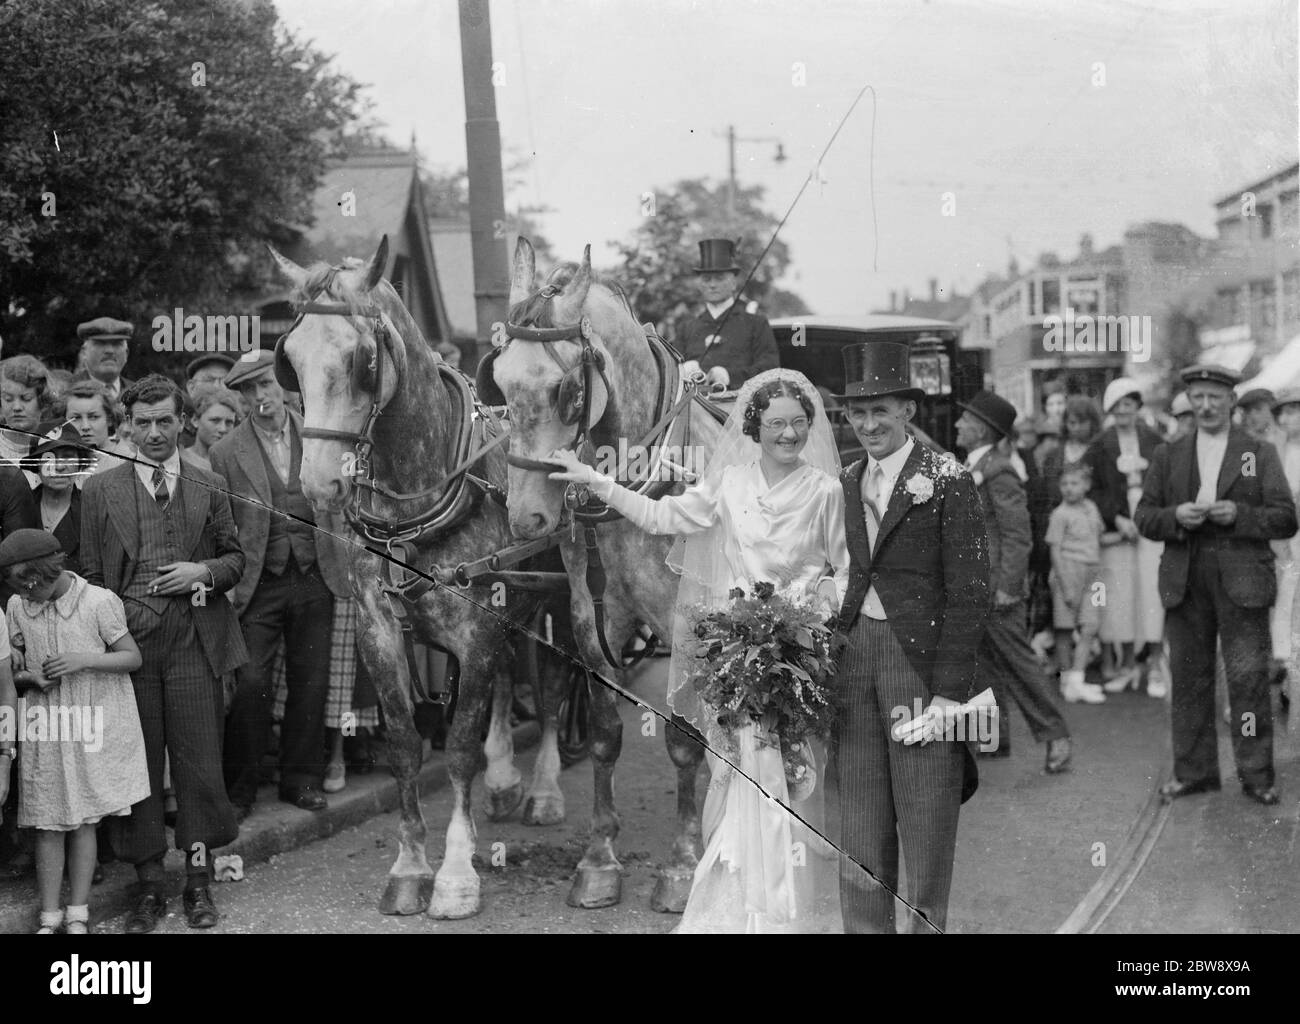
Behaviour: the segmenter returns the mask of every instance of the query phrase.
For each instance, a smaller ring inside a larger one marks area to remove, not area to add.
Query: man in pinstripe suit
[[[177,444],[181,427],[182,393],[169,379],[152,374],[128,388],[123,398],[139,451],[137,459],[89,479],[83,491],[81,558],[86,579],[121,596],[130,630],[141,650],[143,665],[132,677],[145,742],[151,792],[125,819],[111,819],[122,828],[115,847],[136,866],[139,884],[124,929],[129,933],[151,932],[165,912],[163,857],[167,851],[162,786],[164,752],[170,752],[172,778],[178,804],[175,844],[186,855],[187,877],[182,904],[190,927],[211,928],[218,920],[209,889],[212,852],[236,839],[238,830],[222,777],[221,750],[223,707],[221,675],[238,667],[247,657],[238,621],[225,595],[240,578],[245,561],[222,480],[214,474],[189,463],[181,470]]]
[[[876,342],[844,349],[846,414],[868,455],[842,472],[851,576],[838,620],[842,646],[838,684],[842,705],[835,738],[841,802],[841,846],[857,864],[847,864],[840,881],[846,932],[894,932],[900,844],[907,865],[908,895],[902,931],[933,932],[945,927],[960,804],[976,791],[977,770],[968,744],[943,735],[934,741],[907,745],[891,737],[889,729],[916,707],[954,707],[971,697],[976,650],[989,612],[987,540],[979,498],[971,477],[946,458],[916,443],[906,430],[924,393],[911,386],[907,345]]]

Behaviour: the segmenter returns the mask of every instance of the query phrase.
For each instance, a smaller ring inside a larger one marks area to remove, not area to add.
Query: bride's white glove
[[[604,500],[608,497],[608,491],[612,489],[614,481],[579,459],[572,449],[558,449],[541,461],[562,467],[555,472],[549,473],[549,479],[588,487]]]

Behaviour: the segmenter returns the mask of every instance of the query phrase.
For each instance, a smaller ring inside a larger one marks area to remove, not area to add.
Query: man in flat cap
[[[80,324],[77,329],[78,337],[82,343],[80,354],[81,368],[73,379],[95,379],[103,383],[110,398],[115,402],[120,402],[122,394],[133,382],[121,376],[129,354],[129,341],[134,331],[133,324],[108,317],[102,317]]]
[[[1214,707],[1216,640],[1221,643],[1227,679],[1233,752],[1244,795],[1264,805],[1277,805],[1273,759],[1271,694],[1269,688],[1269,610],[1276,592],[1274,557],[1269,541],[1291,538],[1297,531],[1296,509],[1275,447],[1231,425],[1238,374],[1222,366],[1201,364],[1182,371],[1188,399],[1196,416],[1196,432],[1155,449],[1134,520],[1143,536],[1165,543],[1159,578],[1173,673],[1172,724],[1175,778],[1160,790],[1165,801],[1221,788]]]
[[[740,269],[735,260],[735,243],[728,239],[707,239],[699,242],[700,262],[695,269],[705,308],[697,317],[687,320],[677,341],[686,361],[685,370],[697,369],[705,372],[708,380],[732,390],[738,389],[750,377],[779,365],[776,341],[767,319],[761,315],[747,312],[738,304],[736,294]]]
[[[1027,474],[1016,467],[1003,443],[1012,436],[1017,413],[1015,407],[1003,397],[982,390],[960,407],[964,410],[956,425],[958,445],[968,451],[966,465],[978,488],[988,541],[992,609],[979,644],[979,665],[989,673],[1001,713],[998,754],[1005,757],[1010,750],[1009,721],[1010,701],[1014,701],[1026,719],[1036,742],[1046,742],[1045,770],[1051,775],[1067,770],[1072,752],[1068,726],[1049,694],[1044,673],[1028,640],[1026,624],[1027,579],[1032,547],[1031,516],[1026,492]]]
[[[272,675],[277,647],[284,641],[288,697],[280,742],[280,799],[302,809],[318,811],[327,807],[321,788],[325,769],[325,708],[331,669],[331,630],[335,596],[351,596],[345,549],[325,529],[316,529],[317,518],[300,485],[302,417],[285,406],[285,394],[273,374],[274,356],[268,349],[245,353],[224,380],[227,387],[240,393],[251,411],[241,424],[210,450],[211,465],[237,497],[232,506],[247,564],[231,595],[249,651],[248,663],[238,671],[236,693],[226,722],[225,777],[230,798],[240,819],[249,814],[257,796],[261,759],[266,750],[274,697]]]

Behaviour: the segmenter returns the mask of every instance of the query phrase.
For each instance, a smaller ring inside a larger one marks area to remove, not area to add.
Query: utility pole
[[[736,202],[738,186],[736,172],[736,142],[775,144],[776,150],[773,159],[775,163],[780,164],[786,160],[783,144],[779,139],[772,137],[742,137],[737,135],[734,125],[729,125],[725,134],[728,147],[728,183],[726,212],[729,228],[734,227],[736,220]]]
[[[459,0],[459,19],[466,114],[467,161],[478,358],[490,351],[494,323],[504,322],[508,313],[509,279],[500,136],[496,114],[488,0]]]

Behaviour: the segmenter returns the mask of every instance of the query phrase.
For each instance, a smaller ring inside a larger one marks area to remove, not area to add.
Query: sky
[[[531,158],[531,168],[507,202],[551,207],[540,223],[561,258],[577,259],[589,241],[597,267],[616,262],[611,242],[628,238],[642,216],[641,193],[693,177],[726,180],[728,124],[742,137],[780,140],[788,159],[777,165],[774,142],[740,142],[736,172],[742,185],[764,185],[768,210],[782,216],[810,175],[814,177],[782,232],[793,259],[784,283],[820,314],[856,314],[887,307],[889,292],[968,291],[1015,256],[1023,268],[1046,250],[1071,258],[1085,232],[1099,249],[1120,242],[1126,225],[1152,220],[1181,222],[1206,237],[1215,234],[1213,202],[1296,162],[1299,135],[1296,0],[652,0],[491,0],[493,59],[499,65],[496,104],[504,151]],[[465,166],[465,140],[458,7],[452,0],[274,0],[283,21],[363,84],[389,139],[406,146],[413,132],[425,163],[441,170]],[[869,84],[871,92],[862,98],[823,159],[817,162],[855,97]]]

